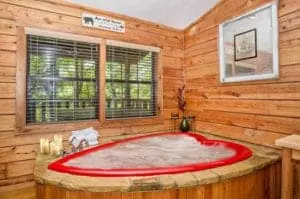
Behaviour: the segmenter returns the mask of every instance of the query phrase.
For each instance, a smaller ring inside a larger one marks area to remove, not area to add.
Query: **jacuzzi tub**
[[[208,169],[231,164],[249,158],[252,154],[251,150],[244,146],[236,143],[218,140],[210,140],[201,135],[194,133],[161,133],[125,139],[118,141],[94,147],[62,158],[50,164],[48,168],[55,171],[77,175],[90,176],[114,177],[127,176],[144,176],[179,173],[197,171]]]
[[[154,137],[150,135],[140,137],[128,138],[137,135],[126,135],[107,138],[100,140],[103,145],[60,159],[47,155],[37,154],[34,172],[34,177],[37,189],[37,198],[46,198],[65,199],[69,198],[110,199],[121,199],[128,198],[143,199],[147,198],[170,199],[191,199],[196,198],[219,199],[231,199],[235,198],[252,199],[280,198],[280,154],[277,150],[248,143],[227,139],[209,134],[201,133],[184,134],[195,138],[197,143],[216,144],[214,140],[227,146],[237,146],[238,148],[233,147],[238,151],[235,156],[226,160],[220,160],[215,163],[203,165],[199,164],[191,165],[183,165],[172,168],[155,168],[142,169],[144,173],[136,177],[137,171],[142,172],[138,169],[131,170],[111,170],[105,171],[97,169],[95,170],[86,170],[86,173],[70,173],[75,171],[80,172],[85,171],[80,169],[72,170],[59,166],[60,164],[75,157],[83,157],[84,154],[93,154],[94,151],[106,149],[110,146],[116,146],[120,143]],[[48,169],[47,167],[61,169],[63,171]],[[248,158],[249,152],[250,148],[253,154]],[[116,140],[122,140],[117,142],[111,142]],[[155,172],[160,175],[154,175]],[[167,172],[176,172],[171,174]],[[244,153],[240,153],[245,149]],[[157,134],[160,136],[164,134]]]

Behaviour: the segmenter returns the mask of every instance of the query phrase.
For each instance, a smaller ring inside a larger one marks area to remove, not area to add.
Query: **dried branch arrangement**
[[[181,89],[180,87],[178,90],[178,97],[177,95],[178,99],[178,105],[179,109],[183,111],[184,114],[186,107],[185,92],[185,85],[183,85]]]

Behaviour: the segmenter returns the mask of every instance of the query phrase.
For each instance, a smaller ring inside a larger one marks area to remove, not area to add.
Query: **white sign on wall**
[[[125,31],[125,21],[111,18],[110,17],[102,16],[98,16],[86,13],[83,13],[82,16],[82,25],[85,26],[89,27],[102,29],[116,32],[120,32],[124,33]]]

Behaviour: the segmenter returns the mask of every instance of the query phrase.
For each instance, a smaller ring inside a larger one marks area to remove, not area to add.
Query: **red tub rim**
[[[236,162],[244,160],[248,158],[252,155],[252,151],[248,148],[242,145],[235,143],[226,141],[216,140],[209,140],[205,137],[199,134],[191,132],[185,133],[175,132],[177,133],[171,133],[159,133],[139,136],[128,138],[122,140],[116,141],[101,145],[78,152],[64,157],[48,165],[48,169],[60,172],[78,175],[89,176],[107,177],[140,176],[160,175],[167,174],[171,174],[204,170],[221,166],[232,164]],[[228,158],[221,159],[217,161],[213,162],[200,163],[194,164],[187,164],[178,166],[168,167],[144,168],[138,168],[116,169],[101,169],[97,168],[93,169],[89,168],[90,169],[68,166],[62,165],[66,162],[71,159],[85,155],[92,152],[108,148],[115,145],[134,140],[141,139],[149,137],[161,136],[162,135],[182,135],[194,137],[197,141],[201,143],[206,145],[210,145],[220,143],[236,151],[236,155]]]

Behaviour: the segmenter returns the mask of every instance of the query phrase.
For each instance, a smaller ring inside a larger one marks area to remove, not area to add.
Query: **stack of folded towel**
[[[69,141],[73,146],[77,148],[82,140],[85,140],[89,146],[91,146],[98,145],[98,141],[99,133],[92,127],[85,129],[76,131],[72,131],[72,133],[69,139]]]

